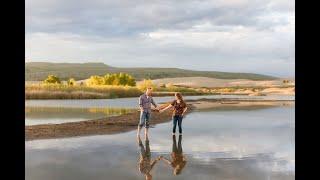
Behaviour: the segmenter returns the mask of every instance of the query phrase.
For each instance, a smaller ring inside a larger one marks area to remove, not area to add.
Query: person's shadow
[[[160,160],[160,156],[156,158],[153,160],[151,160],[151,154],[149,141],[148,136],[145,136],[145,148],[141,140],[140,136],[138,136],[138,142],[140,150],[140,157],[138,163],[138,167],[140,172],[145,175],[145,179],[148,180],[152,180],[151,170],[152,170],[155,164]]]
[[[183,155],[182,142],[182,135],[179,135],[178,146],[177,145],[176,141],[176,137],[174,134],[172,137],[173,141],[171,157],[172,160],[171,161],[168,159],[162,156],[160,158],[171,167],[173,168],[173,174],[175,175],[180,175],[187,162],[187,160],[185,156]]]

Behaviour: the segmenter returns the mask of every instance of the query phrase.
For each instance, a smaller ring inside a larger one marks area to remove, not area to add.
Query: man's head
[[[152,175],[149,173],[148,172],[145,176],[145,179],[148,180],[152,180]]]
[[[152,92],[152,88],[150,87],[149,86],[146,90],[146,94],[147,96],[151,96]]]

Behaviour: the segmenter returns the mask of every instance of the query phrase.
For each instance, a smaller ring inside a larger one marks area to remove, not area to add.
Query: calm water
[[[136,110],[137,109],[123,108],[79,108],[59,107],[25,107],[25,125],[49,124],[57,124],[69,122],[74,122],[88,120],[101,118],[126,114]]]
[[[283,106],[271,108],[243,110],[223,110],[215,111],[211,110],[192,112],[183,120],[184,132],[182,139],[182,150],[187,162],[180,175],[173,175],[173,168],[162,161],[156,163],[150,173],[154,179],[204,180],[221,179],[226,180],[237,179],[244,180],[295,179],[295,127],[294,106]],[[139,171],[140,148],[135,137],[135,131],[112,135],[105,135],[59,139],[26,141],[26,180],[83,180],[87,179],[102,180],[123,180],[145,179],[144,175]],[[151,160],[161,155],[171,160],[172,147],[173,141],[171,133],[171,122],[157,125],[150,129],[149,141],[151,154]],[[145,147],[144,139],[142,135],[142,142]]]
[[[137,108],[137,98],[122,98],[118,99],[111,99],[69,100],[26,100],[25,119],[25,125],[52,124],[57,124],[69,122],[75,122],[100,118],[125,114],[134,111],[134,108]],[[208,96],[186,96],[185,99],[189,100],[202,98],[215,99],[225,98],[258,99],[273,99],[294,100],[294,96],[271,96],[251,97],[243,95],[212,95]],[[155,97],[155,101],[158,103],[167,102],[172,100],[172,96],[168,97]]]
[[[111,107],[124,108],[136,108],[138,104],[138,98],[137,97],[133,98],[129,98],[107,99],[98,99],[66,100],[26,100],[25,103],[26,107],[62,107],[85,108],[107,108]],[[227,98],[256,99],[268,99],[289,100],[293,100],[296,98],[293,96],[256,96],[236,95],[208,95],[204,96],[185,96],[184,98],[187,100],[198,99],[202,98],[215,99]],[[173,96],[169,96],[167,97],[153,97],[157,103],[167,102],[173,99]]]

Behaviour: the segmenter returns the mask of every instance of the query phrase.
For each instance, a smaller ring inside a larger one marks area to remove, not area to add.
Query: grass
[[[87,86],[83,85],[83,86],[78,85],[70,86],[61,84],[59,85],[30,84],[29,84],[26,84],[25,89],[25,98],[28,99],[107,99],[116,98],[133,97],[137,97],[141,95],[144,91],[140,90],[138,87],[124,86],[101,85],[97,86]],[[174,95],[175,92],[180,92],[184,95],[200,95],[209,94],[204,92],[190,88],[180,87],[170,87],[166,88],[156,88],[153,94],[155,96],[167,96]]]
[[[25,111],[28,117],[37,118],[48,117],[48,115],[61,118],[62,117],[86,117],[91,118],[93,113],[94,114],[105,116],[106,114],[107,116],[114,115],[120,115],[127,114],[138,110],[131,108],[110,108],[112,107],[104,108],[76,108],[70,107],[72,108],[58,107],[27,107],[26,106]]]
[[[133,97],[137,97],[141,95],[144,91],[135,86],[136,87],[126,86],[121,86],[105,85],[93,86],[79,85],[69,86],[65,84],[55,85],[33,84],[25,84],[25,98],[28,99],[109,99],[116,98]],[[171,86],[167,87],[155,87],[154,90],[153,96],[173,96],[175,92],[179,92],[183,95],[195,95],[218,94],[232,94],[236,93],[245,94],[249,94],[253,92],[257,93],[267,88],[265,87],[251,87],[237,86],[233,87],[199,88],[194,88],[179,86]],[[282,86],[277,88],[284,88],[293,87],[295,86]]]
[[[141,95],[142,91],[135,87],[125,86],[112,86],[108,85],[100,86],[81,86],[77,85],[73,86],[61,85],[48,85],[34,84],[32,85],[26,85],[25,90],[25,95],[26,99],[103,99],[114,98],[131,97],[135,97]]]

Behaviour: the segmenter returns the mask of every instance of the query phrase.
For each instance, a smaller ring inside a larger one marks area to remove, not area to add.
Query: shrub
[[[44,84],[61,84],[61,83],[60,79],[56,76],[52,75],[50,75],[44,80]]]
[[[107,75],[100,77],[102,76],[91,76],[88,81],[87,85],[113,85],[120,86],[118,85],[125,86],[135,86],[136,84],[135,79],[131,76],[129,74],[123,73],[120,73],[116,74],[105,74]]]
[[[88,86],[97,85],[102,85],[104,80],[103,79],[102,77],[98,76],[91,76],[86,82]]]
[[[152,87],[150,88],[156,89],[156,85],[151,81],[153,80],[148,79],[144,79],[142,83],[138,85],[138,88],[143,91],[145,91],[147,88]]]
[[[67,81],[67,85],[72,86],[76,84],[76,83],[75,79],[71,78]]]

